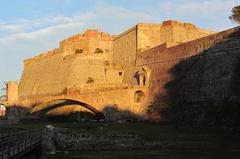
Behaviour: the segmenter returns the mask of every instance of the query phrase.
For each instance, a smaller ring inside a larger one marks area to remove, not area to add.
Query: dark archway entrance
[[[142,103],[143,102],[145,98],[145,94],[140,90],[139,90],[135,92],[134,95],[134,102],[137,103]]]
[[[100,120],[101,119],[105,119],[104,115],[99,111],[93,107],[88,104],[78,101],[70,99],[55,99],[53,100],[36,106],[30,111],[30,115],[33,116],[40,118],[45,116],[47,112],[48,112],[54,109],[67,106],[71,106],[75,105],[83,107],[89,110],[95,115],[96,119]]]

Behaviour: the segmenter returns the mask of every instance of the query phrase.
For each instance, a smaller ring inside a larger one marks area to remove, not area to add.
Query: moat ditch
[[[170,124],[162,123],[134,122],[136,123],[82,123],[78,124],[60,123],[50,123],[49,125],[53,126],[54,131],[52,133],[45,129],[47,125],[43,124],[23,124],[15,125],[16,128],[33,129],[40,129],[44,128],[43,134],[45,133],[44,137],[50,137],[55,146],[55,153],[42,155],[42,152],[46,151],[47,145],[42,143],[43,147],[38,147],[26,156],[23,158],[48,158],[52,159],[71,158],[85,158],[89,159],[94,158],[114,159],[123,158],[137,158],[141,159],[146,158],[156,159],[159,158],[163,159],[176,158],[182,159],[191,158],[197,159],[204,158],[219,158],[217,159],[226,158],[240,158],[240,136],[239,132],[220,127],[206,127],[180,126],[176,127]],[[43,137],[43,140],[50,142]]]

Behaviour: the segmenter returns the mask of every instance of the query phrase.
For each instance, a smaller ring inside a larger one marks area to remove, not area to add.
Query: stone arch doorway
[[[47,113],[52,110],[57,108],[71,106],[75,105],[81,107],[83,107],[87,109],[95,115],[95,116],[98,120],[103,119],[105,119],[104,115],[99,111],[92,106],[86,103],[81,102],[76,100],[68,99],[55,99],[48,102],[35,106],[30,112],[31,115],[34,116],[42,117],[46,115],[46,113]]]
[[[147,86],[148,85],[148,81],[150,76],[150,69],[148,67],[144,66],[143,67],[142,66],[136,74],[136,76],[138,83],[138,85],[143,86]]]
[[[139,90],[135,92],[134,95],[134,102],[137,103],[142,103],[144,101],[145,97],[145,95],[143,91]]]
[[[143,67],[139,72],[138,75],[139,73],[139,85],[144,86],[146,85],[147,72],[146,71]]]

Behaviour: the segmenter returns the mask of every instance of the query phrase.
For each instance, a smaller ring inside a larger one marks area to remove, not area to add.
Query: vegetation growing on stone
[[[94,53],[103,53],[104,51],[102,49],[98,48],[96,48]]]
[[[62,94],[65,94],[63,95],[67,94],[68,90],[69,89],[65,88],[64,89],[62,92]]]
[[[76,49],[75,52],[77,55],[79,53],[83,53],[83,49]]]
[[[94,79],[92,77],[88,77],[88,79],[86,83],[94,83]]]
[[[109,61],[106,60],[104,63],[107,67],[108,66],[110,65]]]

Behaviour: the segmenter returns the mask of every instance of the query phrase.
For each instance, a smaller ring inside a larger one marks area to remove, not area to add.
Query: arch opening
[[[105,119],[104,115],[99,111],[90,105],[82,102],[70,99],[55,99],[50,101],[39,105],[34,107],[30,112],[31,115],[45,116],[48,112],[58,108],[65,107],[73,106],[73,105],[86,108],[88,110],[94,114],[97,119]]]
[[[141,67],[139,70],[139,71],[136,72],[135,77],[137,81],[137,84],[140,86],[147,86],[148,84],[149,77],[150,75],[150,71],[149,69],[145,67]]]
[[[143,91],[138,90],[138,92],[137,90],[134,94],[134,102],[137,103],[142,103],[144,101],[145,97],[145,95]]]

